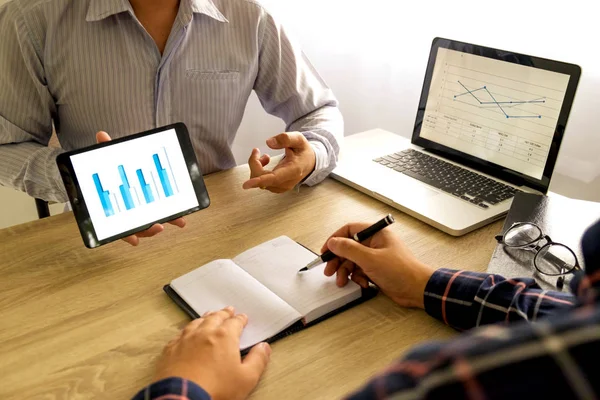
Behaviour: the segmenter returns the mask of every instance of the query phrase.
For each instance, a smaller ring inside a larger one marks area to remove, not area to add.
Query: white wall
[[[600,49],[596,41],[600,38],[598,1],[578,0],[567,1],[509,0],[498,2],[457,0],[453,1],[347,0],[262,0],[263,4],[280,18],[301,43],[306,53],[337,95],[346,124],[346,135],[378,127],[410,137],[432,37],[440,36],[578,64],[584,69],[550,190],[569,196],[600,201],[600,140],[596,114],[600,109]],[[237,163],[245,163],[252,147],[260,147],[265,152],[264,139],[284,129],[280,121],[267,115],[253,95],[234,146]],[[0,187],[0,226],[4,225],[23,196],[15,197]]]
[[[302,43],[304,50],[338,97],[345,118],[347,135],[377,127],[386,129],[407,137],[411,135],[431,42],[435,36],[439,36],[577,64],[582,67],[583,72],[550,189],[569,196],[600,201],[600,130],[596,113],[600,110],[600,48],[597,41],[600,37],[598,1],[571,1],[507,0],[500,2],[457,0],[453,1],[347,0],[261,0],[266,7],[277,15]],[[282,127],[272,119],[262,116],[258,102],[254,98],[249,105],[249,112],[241,127],[235,150],[238,162],[245,162],[247,150]]]

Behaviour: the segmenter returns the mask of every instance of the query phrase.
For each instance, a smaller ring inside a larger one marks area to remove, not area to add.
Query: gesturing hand
[[[270,157],[266,154],[261,156],[259,149],[253,149],[248,162],[250,169],[250,179],[243,183],[243,189],[261,188],[266,189],[274,193],[282,193],[291,190],[314,170],[316,161],[316,157],[313,149],[309,142],[301,133],[296,132],[282,133],[274,137],[269,138],[266,143],[271,149],[285,149],[285,156],[272,171],[263,168],[269,163]]]
[[[424,290],[434,270],[416,259],[402,241],[387,227],[360,244],[350,237],[371,225],[364,223],[351,223],[341,228],[332,235],[322,247],[321,254],[328,249],[338,256],[326,264],[325,275],[330,276],[337,273],[336,284],[341,287],[347,284],[349,278],[361,286],[366,288],[369,280],[376,284],[383,292],[399,305],[409,307],[424,307]]]
[[[164,226],[160,224],[154,224],[148,229],[134,234],[124,238],[122,240],[136,247],[139,243],[139,239],[145,237],[150,237],[156,235],[164,230]],[[103,131],[99,131],[96,135],[97,144],[98,143],[106,142],[111,140],[109,134]],[[178,218],[167,223],[183,228],[186,224],[186,221],[182,218]]]
[[[247,315],[239,314],[235,315],[233,307],[228,307],[219,311],[206,314],[202,317],[189,323],[178,337],[167,344],[158,362],[157,369],[154,379],[158,381],[170,377],[180,377],[194,382],[203,388],[213,400],[237,400],[245,399],[257,384],[269,361],[271,350],[268,344],[264,343],[254,346],[244,359],[240,357],[239,346],[241,334],[248,321]]]

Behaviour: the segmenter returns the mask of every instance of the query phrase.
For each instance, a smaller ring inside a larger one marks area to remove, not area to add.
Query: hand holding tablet
[[[132,245],[133,246],[137,246],[139,243],[139,238],[146,237],[151,237],[163,231],[164,229],[163,225],[159,224],[154,224],[149,228],[143,231],[138,232],[132,235],[122,238],[122,240]],[[96,139],[97,143],[101,143],[108,142],[112,140],[107,132],[101,131],[96,134]],[[171,221],[167,221],[168,223],[182,228],[185,226],[186,222],[182,216]]]
[[[164,229],[160,224],[167,221],[182,228],[186,223],[181,217],[209,206],[210,202],[199,166],[185,125],[180,123],[113,140],[104,131],[97,134],[98,145],[64,153],[57,157],[57,163],[85,245],[90,249],[118,239],[122,239],[135,246],[141,237],[153,236]]]

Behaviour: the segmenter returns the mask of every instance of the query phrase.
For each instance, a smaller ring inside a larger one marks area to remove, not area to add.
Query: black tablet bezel
[[[411,142],[429,151],[519,186],[527,186],[543,193],[547,192],[565,130],[568,118],[574,99],[581,73],[581,68],[577,65],[477,45],[437,37],[433,40],[421,96],[419,103]],[[430,86],[436,59],[439,47],[517,64],[530,66],[544,70],[566,74],[570,76],[562,107],[560,111],[558,120],[543,174],[541,179],[537,179],[496,164],[489,162],[424,138],[420,137],[420,131],[425,113]]]
[[[210,205],[210,199],[204,183],[203,177],[186,126],[182,123],[176,123],[110,141],[63,153],[58,156],[56,161],[80,231],[85,247],[94,248],[150,228],[153,224],[166,222],[206,208]],[[175,130],[198,202],[198,206],[183,211],[104,239],[98,240],[97,236],[71,161],[71,156],[141,138],[172,129]]]

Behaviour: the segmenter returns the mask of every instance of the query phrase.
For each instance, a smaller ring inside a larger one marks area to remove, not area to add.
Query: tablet
[[[57,164],[85,245],[90,249],[147,229],[155,223],[166,222],[208,207],[210,201],[186,126],[179,123],[61,154],[57,158]]]

